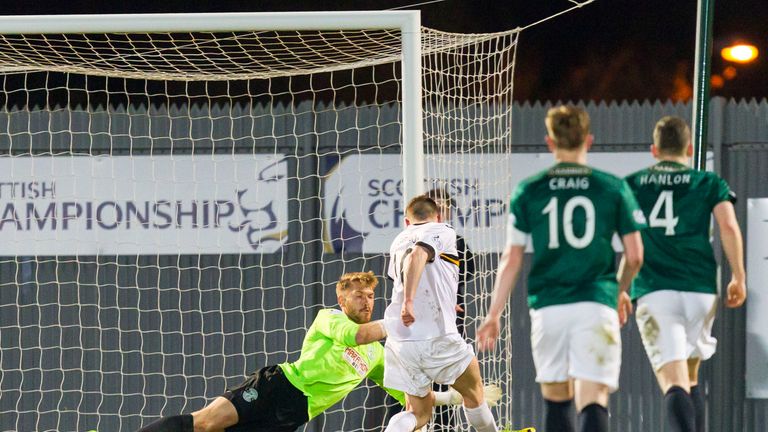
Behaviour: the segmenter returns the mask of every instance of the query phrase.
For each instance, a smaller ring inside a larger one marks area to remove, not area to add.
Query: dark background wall
[[[194,106],[113,107],[109,110],[85,108],[0,111],[0,124],[15,132],[0,136],[2,157],[48,154],[130,154],[138,158],[153,154],[189,154],[194,152],[285,153],[289,160],[289,240],[281,252],[268,255],[0,257],[0,430],[133,430],[161,415],[197,410],[249,372],[265,365],[296,359],[307,327],[321,307],[336,305],[333,284],[341,272],[367,270],[383,275],[385,260],[381,255],[324,253],[321,213],[323,158],[364,151],[400,152],[397,106],[337,107],[306,102],[291,106]],[[711,123],[715,165],[741,198],[736,211],[744,230],[746,197],[768,197],[768,103],[714,100]],[[744,398],[745,310],[719,309],[714,332],[719,341],[718,353],[702,368],[702,382],[708,394],[708,417],[711,431],[764,431],[766,423],[766,402]],[[528,313],[525,304],[525,282],[521,282],[511,301],[511,326],[507,333],[511,358],[500,361],[481,356],[486,376],[502,380],[507,396],[501,412],[514,426],[540,425],[543,412],[530,354]],[[620,391],[611,398],[614,431],[663,430],[661,397],[632,323],[623,330],[624,354]],[[596,151],[639,151],[647,149],[653,122],[664,113],[688,116],[688,105],[655,103],[587,104],[595,125]],[[334,431],[377,430],[387,414],[382,391],[364,386],[306,429]],[[544,104],[513,106],[511,152],[542,152]],[[487,302],[497,256],[481,254],[478,278],[469,284],[468,337],[474,338],[474,327]],[[336,132],[338,124],[378,124],[376,135],[384,150],[358,146],[361,131]],[[377,295],[377,317],[382,313],[390,287],[384,279]],[[159,134],[171,130],[180,134],[172,140]],[[730,277],[724,267],[723,282]]]

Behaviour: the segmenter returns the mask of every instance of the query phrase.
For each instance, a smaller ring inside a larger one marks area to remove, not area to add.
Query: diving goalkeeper
[[[371,322],[374,302],[374,290],[378,283],[372,272],[343,273],[337,284],[336,291],[340,309],[324,309],[319,312],[304,339],[300,357],[296,362],[267,366],[252,374],[241,384],[227,391],[201,410],[188,414],[164,417],[141,429],[140,432],[184,432],[221,430],[234,431],[294,431],[345,397],[366,377],[383,387],[384,349],[378,341],[387,336],[381,321]],[[436,395],[436,404],[461,404],[461,397],[453,390]],[[403,405],[405,400],[403,392],[383,388]],[[493,403],[500,398],[500,390],[491,387],[487,398]]]

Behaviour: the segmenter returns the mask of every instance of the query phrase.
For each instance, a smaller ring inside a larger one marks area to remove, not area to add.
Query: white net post
[[[477,178],[476,194],[460,194],[455,224],[478,256],[478,270],[467,285],[468,337],[486,304],[499,245],[497,196],[504,187],[516,33],[457,36],[422,28],[421,43],[409,48],[401,36],[414,30],[413,13],[357,13],[225,14],[131,16],[0,17],[0,128],[0,212],[0,415],[3,430],[134,430],[158,417],[198,409],[258,367],[297,359],[304,334],[320,308],[336,306],[334,283],[342,272],[370,270],[383,277],[388,243],[402,227],[403,198],[455,178]],[[369,430],[381,427],[388,411],[385,395],[369,383],[309,425],[307,430]],[[507,387],[511,381],[509,351],[502,343],[502,350],[482,358],[485,377]],[[381,316],[392,286],[382,277],[374,316]],[[495,410],[501,424],[510,421],[508,401]],[[408,124],[424,105],[424,124]],[[407,60],[421,49],[422,68]],[[423,73],[412,82],[405,75],[415,68]],[[318,31],[320,21],[334,29]]]

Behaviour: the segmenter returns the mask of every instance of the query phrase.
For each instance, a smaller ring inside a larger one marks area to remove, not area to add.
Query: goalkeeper
[[[192,413],[162,418],[139,430],[143,432],[183,432],[225,430],[232,431],[294,431],[345,397],[365,378],[369,378],[379,386],[383,386],[384,349],[378,341],[387,336],[380,321],[371,322],[374,302],[374,290],[378,283],[372,272],[343,273],[335,288],[341,311],[334,309],[324,309],[320,311],[305,336],[300,357],[296,362],[263,367],[239,385],[230,389],[201,410]],[[453,390],[436,395],[436,404],[461,404],[461,397]],[[403,405],[405,398],[401,391],[383,388]],[[487,397],[492,403],[500,398],[500,389],[491,387]]]

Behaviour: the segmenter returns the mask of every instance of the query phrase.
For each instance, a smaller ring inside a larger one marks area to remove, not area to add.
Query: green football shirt
[[[608,173],[583,165],[572,163],[559,163],[548,169],[526,179],[520,183],[513,194],[510,204],[510,219],[516,229],[531,236],[534,250],[532,265],[528,278],[528,306],[535,309],[547,306],[587,301],[597,302],[615,308],[617,304],[618,286],[616,276],[615,253],[611,244],[614,233],[624,235],[644,228],[644,218],[631,191],[625,181]]]
[[[692,170],[687,166],[673,162],[663,161],[631,175],[626,178],[648,220],[649,228],[642,232],[645,251],[644,264],[632,286],[632,298],[636,299],[655,290],[674,290],[707,293],[716,293],[716,264],[710,240],[711,212],[716,205],[732,198],[728,184],[714,173]]]
[[[363,345],[357,345],[354,338],[360,326],[348,318],[342,311],[334,309],[324,309],[319,312],[304,339],[300,357],[296,362],[279,364],[287,379],[308,398],[308,416],[312,419],[343,398],[361,383],[363,379],[368,378],[384,389],[405,406],[405,397],[402,392],[383,387],[384,359],[384,349],[380,342],[375,342]]]

